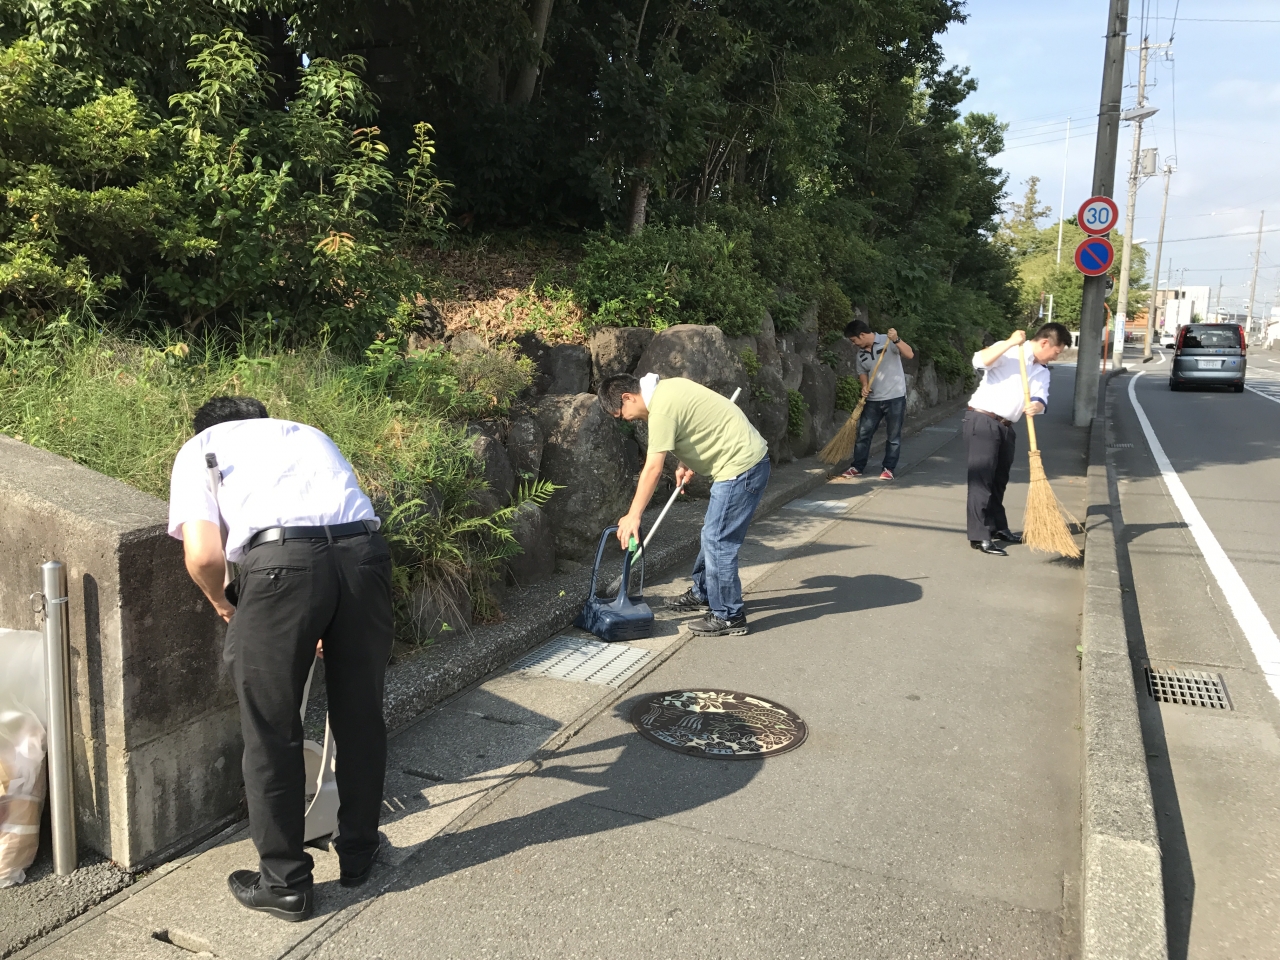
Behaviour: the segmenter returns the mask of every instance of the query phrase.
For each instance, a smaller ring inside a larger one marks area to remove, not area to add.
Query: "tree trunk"
[[[633,236],[639,234],[644,226],[650,185],[643,167],[633,181],[628,219],[628,234]]]
[[[533,8],[531,19],[534,31],[534,41],[537,52],[530,63],[523,68],[518,78],[510,102],[517,104],[526,104],[531,102],[540,70],[541,53],[543,49],[550,15],[554,0],[533,0]]]
[[[494,53],[486,63],[482,83],[482,93],[488,103],[495,105],[503,103],[503,79],[498,54]]]

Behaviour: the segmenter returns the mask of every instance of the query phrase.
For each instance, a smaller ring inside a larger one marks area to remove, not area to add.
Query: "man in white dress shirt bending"
[[[1007,556],[1002,543],[1018,543],[1021,539],[1009,529],[1003,499],[1015,455],[1016,437],[1015,425],[1025,413],[1030,416],[1041,414],[1047,406],[1051,378],[1048,366],[1072,340],[1066,326],[1055,322],[1043,325],[1028,343],[1025,331],[1015,331],[1012,336],[973,355],[973,367],[986,373],[970,401],[963,425],[968,464],[967,531],[972,548],[990,555]],[[1031,397],[1029,405],[1025,399],[1017,348],[1024,351]]]
[[[227,883],[241,905],[290,921],[306,920],[312,913],[312,857],[304,851],[304,763],[300,709],[304,684],[322,637],[330,724],[336,743],[339,834],[335,842],[342,886],[358,886],[369,877],[379,842],[378,826],[386,762],[386,732],[382,711],[384,674],[393,638],[390,553],[377,518],[352,469],[327,435],[307,425],[269,418],[263,403],[250,397],[214,397],[194,417],[195,436],[178,452],[171,478],[169,534],[183,541],[187,571],[228,625],[224,655],[239,702],[244,746],[243,769],[251,835],[259,856],[259,870],[235,870]],[[238,576],[224,588],[225,562],[239,563]],[[221,474],[215,497],[210,470]]]

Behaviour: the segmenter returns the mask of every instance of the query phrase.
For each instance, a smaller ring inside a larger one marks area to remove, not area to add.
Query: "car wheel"
[[[1244,383],[1233,385],[1234,392],[1239,393],[1243,393],[1245,388]]]
[[[1171,392],[1175,392],[1179,390],[1180,386],[1174,379],[1170,378],[1169,383],[1169,388]]]

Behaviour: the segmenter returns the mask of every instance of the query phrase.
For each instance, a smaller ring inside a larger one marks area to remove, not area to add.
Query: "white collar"
[[[653,395],[660,378],[658,374],[654,373],[649,373],[642,377],[639,382],[642,399],[647,408],[651,405]]]

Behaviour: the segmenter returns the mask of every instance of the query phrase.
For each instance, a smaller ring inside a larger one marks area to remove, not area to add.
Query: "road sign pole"
[[[1128,11],[1128,0],[1110,0],[1092,185],[1092,195],[1112,196],[1114,187]],[[1085,277],[1081,310],[1079,355],[1076,374],[1073,421],[1076,426],[1088,426],[1095,415],[1098,395],[1099,366],[1105,318],[1106,277]]]

